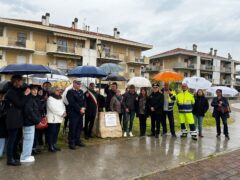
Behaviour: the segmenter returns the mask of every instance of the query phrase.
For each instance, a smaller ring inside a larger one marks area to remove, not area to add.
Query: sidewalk
[[[179,167],[169,170],[162,171],[151,175],[140,178],[138,179],[143,180],[152,180],[156,179],[156,180],[160,179],[169,180],[185,180],[189,179],[198,180],[223,180],[227,179],[232,180],[239,180],[240,178],[240,150],[237,150],[232,152],[221,155],[215,157],[200,161],[188,164],[184,166]]]
[[[140,137],[130,138],[125,141],[109,143],[82,148],[72,151],[68,149],[64,149],[60,152],[52,154],[53,153],[44,153],[36,156],[36,163],[29,165],[23,165],[20,167],[12,167],[6,166],[5,158],[0,160],[0,180],[19,179],[30,180],[34,179],[49,180],[67,179],[70,180],[74,179],[88,180],[103,179],[105,180],[112,179],[116,180],[121,179],[132,179],[149,175],[170,169],[179,167],[181,165],[201,160],[205,158],[212,157],[219,153],[224,153],[235,150],[240,149],[239,136],[240,138],[240,123],[239,119],[240,115],[240,111],[232,108],[232,112],[231,116],[235,119],[235,122],[229,126],[230,140],[225,140],[224,135],[222,135],[220,139],[216,138],[216,127],[204,129],[204,138],[194,141],[189,137],[185,139],[177,138],[172,138],[171,135],[165,136],[158,139],[151,137]]]

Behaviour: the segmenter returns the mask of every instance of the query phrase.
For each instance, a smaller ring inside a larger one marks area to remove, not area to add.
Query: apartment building
[[[150,57],[150,65],[146,68],[146,72],[150,78],[155,74],[162,71],[168,70],[175,71],[180,73],[186,77],[198,76],[203,77],[207,79],[213,83],[213,85],[221,85],[233,87],[239,89],[240,85],[239,81],[236,81],[236,77],[237,73],[236,68],[240,63],[240,61],[233,60],[230,54],[228,54],[228,57],[222,57],[217,55],[217,50],[210,49],[209,53],[199,52],[197,49],[197,45],[194,44],[192,50],[178,48],[161,53]]]
[[[4,18],[0,18],[0,67],[4,66],[8,64],[19,63],[42,64],[65,71],[66,72],[70,69],[76,66],[87,65],[99,66],[103,63],[108,63],[108,62],[120,64],[124,67],[124,72],[121,73],[126,77],[130,78],[134,76],[139,76],[143,75],[142,69],[149,64],[148,58],[141,55],[143,51],[151,49],[152,45],[145,44],[124,39],[120,37],[120,32],[114,27],[113,35],[109,35],[90,31],[90,26],[79,27],[77,18],[75,18],[69,27],[54,24],[50,23],[50,14],[46,13],[42,17],[41,21],[36,21]],[[6,76],[2,75],[1,80],[7,78]]]

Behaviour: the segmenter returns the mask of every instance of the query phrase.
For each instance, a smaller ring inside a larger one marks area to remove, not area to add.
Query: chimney
[[[118,28],[114,28],[113,30],[113,34],[114,38],[116,38],[118,30],[116,29]]]
[[[78,18],[74,18],[74,29],[78,29]]]
[[[214,52],[214,56],[217,56],[217,49],[215,49]]]
[[[72,26],[71,26],[73,30],[75,28],[75,24],[76,23],[72,22]]]
[[[232,58],[231,54],[229,52],[228,54],[228,59],[231,60]]]
[[[46,16],[43,15],[42,18],[42,25],[46,25]]]
[[[209,53],[212,57],[213,53],[213,48],[210,48],[210,51]]]
[[[197,45],[195,44],[193,44],[193,51],[196,52],[197,52]]]
[[[46,24],[44,25],[49,26],[49,23],[50,13],[46,13],[45,17],[46,15]]]
[[[117,34],[115,38],[118,39],[120,38],[120,31],[117,31]]]
[[[90,31],[90,26],[87,26],[87,31]]]

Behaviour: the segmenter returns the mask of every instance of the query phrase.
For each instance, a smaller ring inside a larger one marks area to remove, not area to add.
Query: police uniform
[[[194,96],[187,90],[182,92],[177,95],[176,100],[178,106],[179,112],[179,116],[181,127],[182,133],[181,137],[186,137],[188,133],[188,131],[186,128],[186,127],[185,123],[188,122],[190,130],[190,133],[192,137],[192,139],[196,140],[197,138],[197,133],[194,122],[194,118],[192,112],[193,106],[195,102]]]
[[[166,134],[167,132],[166,120],[167,118],[168,117],[170,129],[172,136],[176,137],[175,131],[174,116],[173,111],[173,107],[176,100],[176,94],[174,90],[169,89],[170,93],[169,94],[165,93],[165,89],[163,87],[162,92],[163,96],[164,94],[164,101],[163,116],[163,120],[162,120],[164,125],[162,126],[166,128],[163,129],[163,134]]]
[[[81,108],[85,108],[86,107],[85,102],[84,94],[82,90],[79,90],[71,89],[68,91],[66,96],[69,104],[68,106],[69,124],[69,138],[68,136],[69,144],[69,148],[71,149],[75,149],[75,146],[83,146],[83,145],[80,139],[80,135],[83,127],[83,114],[80,113]]]
[[[162,94],[163,93],[157,92],[152,92],[147,102],[148,111],[151,117],[151,128],[152,136],[154,136],[158,137],[160,133],[160,123],[162,123],[163,108],[164,102],[164,98]],[[156,84],[151,85],[154,87],[155,86],[160,87],[158,86],[160,85]],[[151,111],[151,107],[155,108],[154,109],[154,111]],[[165,125],[163,124],[162,124],[163,126]],[[165,128],[164,126],[163,128]]]

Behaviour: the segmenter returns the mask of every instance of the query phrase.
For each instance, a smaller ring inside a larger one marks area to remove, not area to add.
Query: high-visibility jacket
[[[178,106],[179,112],[182,113],[192,113],[193,107],[193,106],[195,102],[194,96],[187,90],[185,91],[184,91],[178,94],[176,98],[176,102]]]
[[[172,111],[173,109],[174,104],[176,99],[176,92],[175,91],[170,89],[170,93],[168,97],[168,111]],[[164,96],[164,88],[161,90],[163,94]]]

